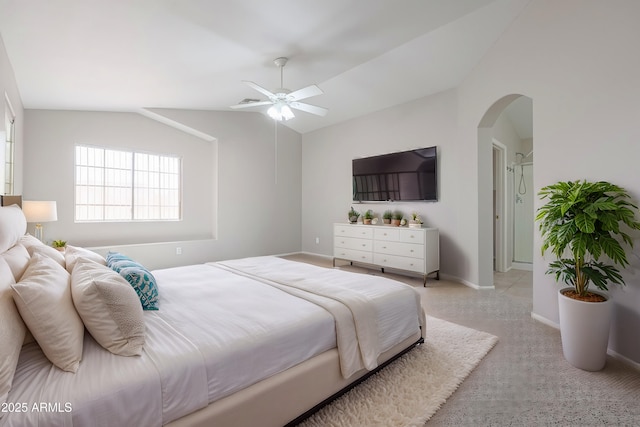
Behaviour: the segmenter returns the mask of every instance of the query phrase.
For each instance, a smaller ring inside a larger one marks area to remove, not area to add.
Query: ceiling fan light
[[[295,117],[294,114],[289,106],[285,104],[281,106],[281,114],[284,120],[288,120],[293,118]]]
[[[282,121],[283,118],[281,110],[279,105],[272,105],[267,111],[268,116],[277,121]]]

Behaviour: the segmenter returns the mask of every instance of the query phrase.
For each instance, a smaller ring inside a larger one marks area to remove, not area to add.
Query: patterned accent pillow
[[[107,265],[117,272],[131,284],[138,295],[144,310],[158,310],[158,291],[155,278],[145,267],[123,254],[116,252],[108,252],[106,258]]]
[[[131,258],[123,254],[122,253],[109,251],[105,257],[107,266],[113,268],[112,265],[113,264],[119,261],[125,261],[123,260],[134,262]]]
[[[141,303],[144,310],[158,310],[158,291],[156,281],[153,275],[149,271],[142,267],[134,266],[126,267],[119,270],[119,274],[131,284],[138,295]]]
[[[117,272],[120,272],[122,269],[131,267],[144,268],[142,265],[132,260],[117,260],[109,263],[108,262],[108,266],[112,269]]]

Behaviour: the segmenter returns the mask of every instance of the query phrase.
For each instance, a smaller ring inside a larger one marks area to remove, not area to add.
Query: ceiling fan
[[[285,57],[279,57],[274,60],[275,65],[279,67],[281,76],[280,85],[281,87],[272,92],[250,81],[243,80],[243,82],[252,88],[265,95],[270,99],[266,101],[262,101],[251,99],[246,99],[236,105],[231,106],[232,109],[238,109],[269,105],[272,106],[266,111],[270,117],[277,121],[288,120],[295,117],[292,109],[299,110],[320,116],[326,116],[328,109],[305,103],[299,102],[301,100],[323,94],[323,91],[316,85],[311,85],[293,92],[283,87],[283,69],[289,59]]]

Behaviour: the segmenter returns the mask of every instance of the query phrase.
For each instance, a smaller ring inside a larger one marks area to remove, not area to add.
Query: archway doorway
[[[510,94],[496,101],[485,113],[478,127],[478,182],[479,278],[481,286],[492,286],[494,282],[493,271],[508,271],[514,267],[532,269],[533,231],[533,129],[532,99],[520,94]]]

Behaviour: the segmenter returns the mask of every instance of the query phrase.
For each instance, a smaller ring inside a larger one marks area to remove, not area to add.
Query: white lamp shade
[[[23,201],[22,205],[22,209],[25,215],[27,222],[34,223],[57,221],[57,206],[56,201]]]

